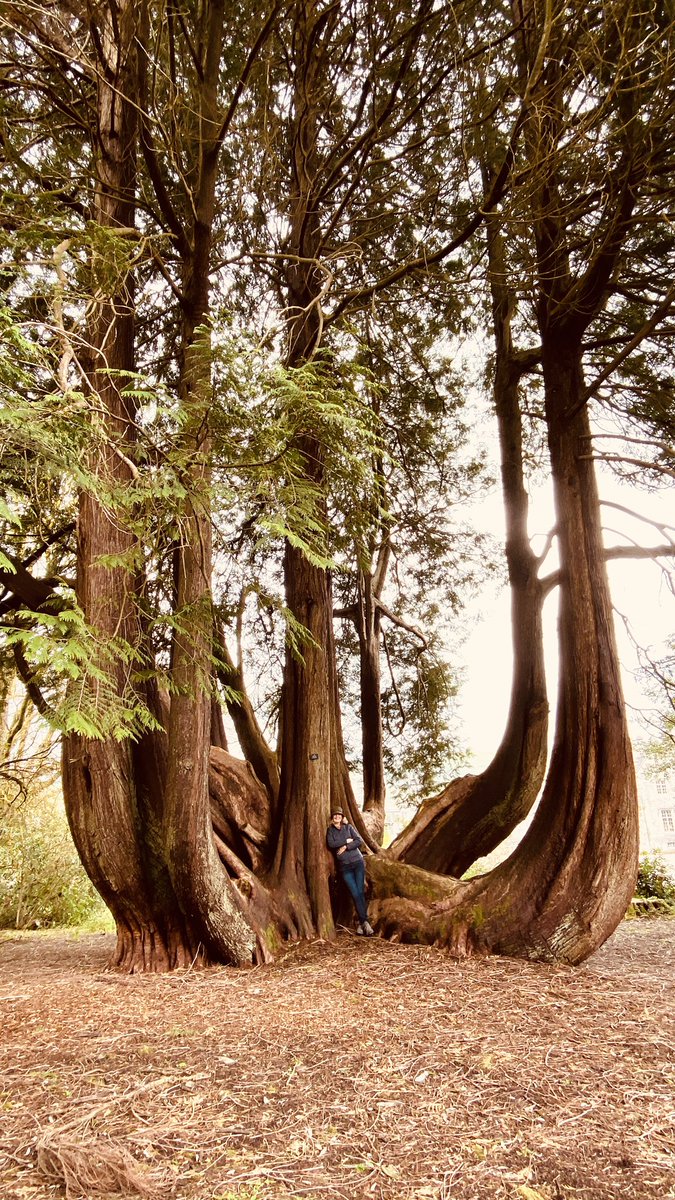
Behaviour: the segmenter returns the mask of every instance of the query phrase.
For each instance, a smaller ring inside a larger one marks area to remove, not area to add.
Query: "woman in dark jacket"
[[[341,808],[336,808],[331,815],[331,823],[327,831],[326,839],[328,847],[334,855],[339,872],[352,897],[359,921],[357,933],[368,937],[373,936],[374,932],[369,922],[365,892],[365,864],[361,849],[364,844],[356,830],[345,819]]]

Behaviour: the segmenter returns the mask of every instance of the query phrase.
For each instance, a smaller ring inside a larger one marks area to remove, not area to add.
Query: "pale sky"
[[[499,591],[495,587],[478,598],[474,606],[477,620],[461,651],[466,673],[459,697],[464,736],[474,755],[472,770],[481,770],[490,760],[503,734],[509,704],[512,661],[509,594],[506,587]],[[669,590],[659,567],[649,560],[609,562],[610,581],[614,606],[629,620],[635,637],[645,646],[658,647],[675,632],[675,598]],[[601,495],[663,523],[675,521],[673,489],[650,495],[620,483],[605,471],[600,479]],[[638,661],[620,619],[615,619],[623,669],[624,690],[629,706],[642,707],[649,704],[633,674]],[[557,648],[556,641],[557,595],[555,591],[546,599],[544,617],[549,698],[553,715],[557,685]],[[660,544],[666,539],[655,529],[607,507],[603,511],[603,523],[644,545]],[[540,487],[531,497],[530,528],[536,550],[541,546],[538,534],[543,538],[555,522],[550,488]],[[478,526],[503,542],[504,524],[501,491],[497,489],[474,507],[472,516]],[[634,741],[646,735],[629,708],[629,720]],[[606,545],[622,544],[626,539],[613,532],[606,533]],[[550,554],[543,573],[556,568],[556,558]]]

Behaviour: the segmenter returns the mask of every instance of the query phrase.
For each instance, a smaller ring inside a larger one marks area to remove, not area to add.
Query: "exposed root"
[[[486,955],[490,950],[483,942],[476,928],[473,916],[459,907],[450,913],[442,911],[438,905],[429,906],[413,900],[397,899],[388,899],[383,901],[375,901],[371,906],[371,920],[375,925],[377,933],[393,942],[433,946],[448,951],[453,957],[467,958]]]
[[[93,1197],[112,1193],[157,1198],[160,1193],[157,1180],[141,1169],[132,1155],[121,1146],[109,1140],[92,1137],[78,1139],[55,1131],[49,1133],[38,1142],[36,1149],[38,1170],[48,1183],[61,1186],[65,1192],[66,1200],[89,1200]]]

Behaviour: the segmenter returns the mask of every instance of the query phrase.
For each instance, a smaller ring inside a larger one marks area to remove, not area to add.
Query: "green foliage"
[[[18,794],[15,786],[0,779],[0,928],[25,928],[99,923],[103,912],[103,904],[84,872],[71,839],[61,804],[54,790],[37,788],[27,794]]]
[[[675,879],[669,872],[658,850],[651,853],[643,853],[640,858],[635,895],[646,899],[654,898],[673,902],[675,905]]]
[[[373,504],[377,486],[374,463],[383,453],[376,416],[361,396],[368,376],[360,365],[338,360],[329,354],[315,356],[311,361],[289,369],[243,335],[221,334],[214,348],[215,397],[209,415],[214,456],[211,504],[221,521],[228,516],[244,526],[261,550],[271,554],[285,538],[319,568],[331,565],[334,549],[328,518],[328,505],[337,501],[355,524],[362,512]]]

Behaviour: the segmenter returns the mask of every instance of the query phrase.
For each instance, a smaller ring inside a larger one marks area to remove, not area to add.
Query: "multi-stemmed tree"
[[[378,373],[359,326],[369,305],[390,338],[411,336],[423,364],[429,344],[397,310],[409,305],[456,336],[469,279],[483,278],[495,342],[494,389],[507,517],[507,558],[513,598],[515,664],[511,711],[502,744],[486,773],[459,781],[423,808],[389,853],[373,855],[370,872],[380,927],[395,936],[437,940],[462,953],[480,948],[579,961],[611,933],[631,894],[636,854],[636,805],[605,566],[588,406],[617,369],[628,370],[643,339],[660,337],[672,298],[661,289],[629,323],[620,302],[623,275],[636,269],[664,194],[672,99],[668,72],[670,27],[619,1],[599,15],[574,7],[401,6],[366,2],[350,7],[304,0],[232,18],[219,2],[178,10],[110,1],[93,15],[63,6],[44,14],[17,3],[3,32],[9,65],[4,88],[16,139],[40,111],[39,137],[5,169],[15,195],[16,246],[51,245],[56,288],[49,307],[41,296],[39,360],[52,365],[61,409],[80,436],[78,472],[43,439],[34,451],[78,486],[76,606],[65,578],[38,578],[31,568],[51,536],[20,538],[2,569],[2,610],[23,676],[37,699],[42,676],[28,637],[51,617],[76,614],[91,651],[80,673],[81,723],[64,724],[64,788],[75,844],[118,923],[117,964],[126,969],[161,969],[192,961],[265,959],[281,936],[331,935],[333,924],[324,836],[331,801],[339,800],[364,831],[344,753],[333,628],[333,579],[352,531],[368,805],[381,826],[383,797],[377,676],[383,614],[385,570],[395,541],[389,458],[414,461],[415,428],[396,428],[395,406],[372,398],[406,363]],[[212,532],[226,514],[242,528],[233,541],[281,561],[288,635],[276,749],[267,745],[243,687],[241,651],[233,663],[213,601]],[[430,870],[458,873],[508,831],[535,800],[544,770],[547,719],[540,632],[542,596],[559,585],[561,672],[554,747],[546,785],[530,830],[514,855],[489,875],[463,883]],[[547,580],[529,546],[522,449],[524,397],[540,393],[557,508],[558,573]],[[215,677],[221,681],[252,771],[227,755],[216,702]],[[17,276],[7,251],[3,278],[18,312],[36,308],[30,272]],[[235,349],[245,322],[257,331],[264,350]],[[73,190],[59,153],[67,141],[81,186]],[[44,217],[37,233],[26,216],[29,196]],[[273,351],[278,364],[255,372],[250,363]],[[360,379],[348,365],[356,358],[371,368]],[[56,117],[35,97],[57,97]]]

